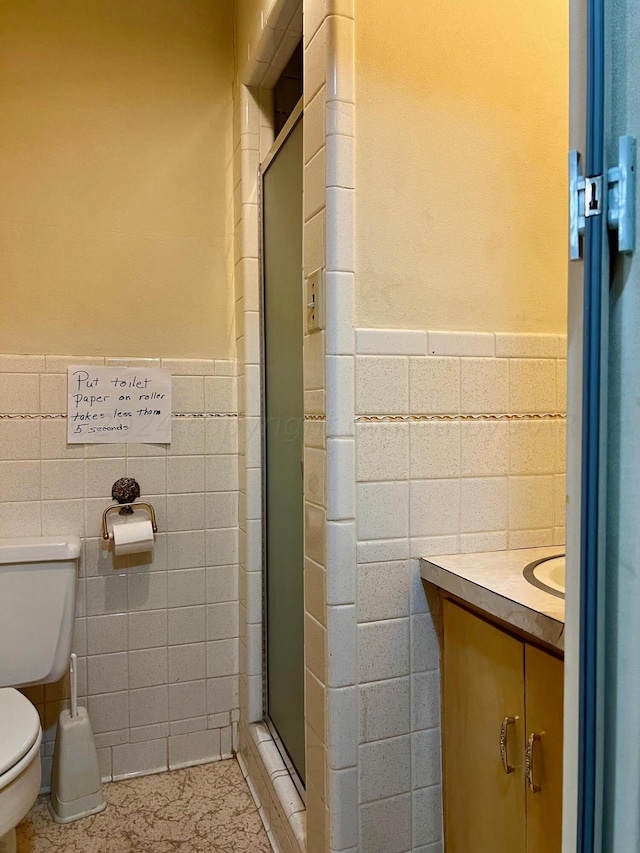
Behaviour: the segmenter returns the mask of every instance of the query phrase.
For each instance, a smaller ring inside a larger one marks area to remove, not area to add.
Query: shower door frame
[[[304,115],[304,96],[302,96],[275,140],[272,147],[260,165],[258,173],[259,259],[260,303],[261,421],[262,425],[261,444],[262,461],[261,470],[261,520],[262,534],[261,538],[262,560],[262,665],[263,718],[291,778],[302,800],[306,804],[306,789],[268,712],[268,607],[267,584],[267,477],[266,454],[266,426],[267,422],[266,401],[266,370],[265,289],[264,238],[264,176],[273,162]],[[300,321],[303,332],[303,316]],[[303,536],[304,534],[304,515],[303,517]],[[304,356],[301,348],[300,357]],[[303,280],[301,271],[301,287]]]

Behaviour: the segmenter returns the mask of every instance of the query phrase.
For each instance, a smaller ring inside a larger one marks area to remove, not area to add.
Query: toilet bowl
[[[15,853],[15,835],[14,828],[27,814],[38,795],[41,779],[40,747],[42,739],[42,731],[38,714],[33,705],[21,694],[13,688],[0,689],[0,853]]]

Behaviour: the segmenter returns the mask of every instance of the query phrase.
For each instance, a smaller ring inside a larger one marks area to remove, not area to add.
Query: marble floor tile
[[[18,853],[199,853],[203,851],[210,853],[270,853],[271,848],[256,808],[236,760],[229,760],[177,771],[127,780],[105,785],[106,810],[97,815],[62,826],[53,822],[47,810],[47,797],[41,797],[17,829]]]

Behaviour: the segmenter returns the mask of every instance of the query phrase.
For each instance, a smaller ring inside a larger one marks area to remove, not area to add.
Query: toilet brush
[[[86,708],[78,707],[77,684],[76,655],[72,653],[70,668],[71,709],[60,712],[58,723],[53,758],[51,790],[49,809],[54,820],[58,823],[67,823],[102,811],[106,806],[102,790],[101,778],[93,733]]]

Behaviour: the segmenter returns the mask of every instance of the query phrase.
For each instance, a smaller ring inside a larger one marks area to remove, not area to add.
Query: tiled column
[[[326,832],[326,698],[327,640],[325,594],[325,534],[327,497],[325,419],[325,331],[318,331],[308,335],[305,328],[304,347],[305,431],[304,435],[305,509],[305,719],[307,811],[307,848],[309,852],[324,853]],[[324,126],[326,31],[324,20],[324,4],[318,0],[304,2],[304,104],[304,277],[325,266],[325,225],[326,213],[325,160],[326,144]]]
[[[357,744],[357,650],[355,580],[355,472],[353,299],[354,295],[354,90],[353,67],[354,24],[352,2],[309,2],[305,4],[305,277],[319,267],[325,267],[326,331],[305,337],[306,418],[325,416],[325,429],[321,434],[313,421],[307,424],[305,443],[307,466],[306,513],[307,707],[315,712],[307,715],[307,748],[309,763],[307,794],[309,852],[356,850],[358,845]]]

